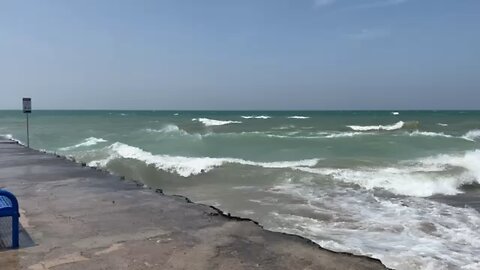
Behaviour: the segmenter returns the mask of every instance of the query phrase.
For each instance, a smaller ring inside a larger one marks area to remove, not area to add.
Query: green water
[[[455,200],[466,193],[477,194],[480,178],[480,111],[292,111],[286,112],[254,111],[36,111],[30,115],[30,147],[72,156],[92,166],[104,167],[115,173],[143,181],[148,186],[163,188],[168,193],[183,194],[197,201],[215,205],[234,214],[254,218],[269,229],[299,234],[310,238],[327,248],[369,255],[380,259],[389,266],[401,269],[423,269],[427,267],[438,269],[453,269],[480,266],[477,254],[480,250],[479,212],[469,207],[453,207],[431,198],[441,196]],[[0,134],[25,142],[25,115],[18,111],[0,111]]]

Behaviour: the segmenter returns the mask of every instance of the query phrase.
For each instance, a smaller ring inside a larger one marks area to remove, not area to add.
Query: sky
[[[480,109],[480,0],[151,0],[102,0],[40,1],[0,0],[0,109],[20,109],[22,97],[32,97],[33,109],[80,109],[233,110],[290,110],[447,109]]]

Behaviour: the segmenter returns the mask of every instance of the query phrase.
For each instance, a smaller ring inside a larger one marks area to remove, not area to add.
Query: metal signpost
[[[29,115],[31,112],[31,98],[23,98],[23,113],[27,114],[26,115],[27,125],[27,146],[29,149]]]

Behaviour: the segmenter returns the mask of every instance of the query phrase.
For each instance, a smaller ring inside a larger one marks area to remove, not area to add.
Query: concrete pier
[[[184,197],[163,195],[160,191],[151,190],[133,182],[94,168],[85,167],[59,156],[44,153],[2,140],[0,144],[0,186],[16,194],[19,200],[22,214],[21,221],[23,227],[33,241],[33,245],[16,250],[0,250],[0,270],[19,269],[44,270],[49,269],[203,269],[207,270],[216,269],[295,269],[386,269],[380,261],[366,257],[329,251],[302,237],[269,231],[252,221],[231,217],[212,207],[193,203]]]

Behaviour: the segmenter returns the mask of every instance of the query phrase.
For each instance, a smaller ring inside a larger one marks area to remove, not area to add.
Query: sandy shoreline
[[[299,236],[273,232],[264,229],[252,220],[230,216],[211,206],[193,203],[186,197],[165,195],[159,191],[147,189],[141,184],[70,161],[63,157],[26,148],[16,143],[0,143],[0,184],[18,195],[23,213],[22,224],[35,242],[35,246],[14,251],[0,251],[0,262],[2,269],[386,269],[378,259],[326,250],[309,240]]]

